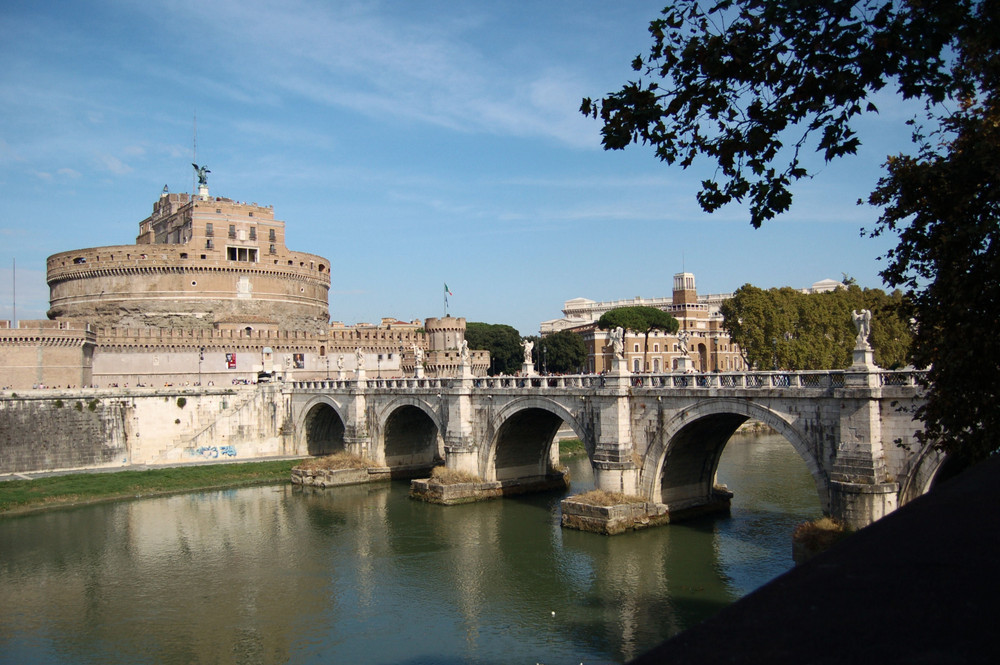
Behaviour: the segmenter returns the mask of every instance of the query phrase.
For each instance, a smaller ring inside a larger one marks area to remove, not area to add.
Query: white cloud
[[[111,172],[116,175],[124,175],[131,172],[132,168],[113,155],[107,154],[98,154],[96,157],[99,167]]]

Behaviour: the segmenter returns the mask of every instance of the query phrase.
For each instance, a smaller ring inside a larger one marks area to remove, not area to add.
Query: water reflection
[[[732,517],[709,519],[610,538],[560,529],[557,494],[529,496],[467,506],[439,507],[408,500],[406,483],[321,490],[286,487],[261,487],[92,506],[0,520],[0,662],[80,663],[325,662],[336,660],[377,663],[621,662],[699,621],[790,566],[790,528],[819,510],[815,487],[790,445],[775,437],[730,443],[718,476],[736,492]],[[586,459],[571,464],[575,493],[593,482]]]

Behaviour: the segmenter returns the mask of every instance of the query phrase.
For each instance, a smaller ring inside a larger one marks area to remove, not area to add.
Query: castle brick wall
[[[85,324],[42,320],[38,321],[21,321],[19,328],[11,328],[9,323],[0,329],[0,387],[25,388],[42,385],[54,387],[89,386],[92,382],[92,368],[96,337],[95,331]]]
[[[320,331],[327,326],[329,318],[328,300],[330,279],[328,260],[316,255],[283,251],[280,256],[265,256],[256,262],[228,261],[222,252],[202,250],[184,245],[123,245],[74,250],[49,256],[47,269],[50,298],[49,317],[85,320],[101,326],[211,328],[216,321],[241,318],[270,321],[282,328]]]

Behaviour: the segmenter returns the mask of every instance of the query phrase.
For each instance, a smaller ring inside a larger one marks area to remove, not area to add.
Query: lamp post
[[[547,375],[547,346],[542,346],[542,373]]]
[[[326,357],[326,379],[329,380],[330,378],[330,359],[328,354]]]
[[[202,363],[204,359],[205,347],[201,346],[199,349],[198,374],[198,386],[201,386],[202,382]]]
[[[377,353],[377,378],[379,379],[381,378],[380,371],[380,366],[383,354],[379,353],[378,355]]]

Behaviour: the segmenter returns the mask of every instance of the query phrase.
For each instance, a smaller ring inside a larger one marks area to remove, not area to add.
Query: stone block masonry
[[[122,464],[129,456],[125,428],[126,407],[123,401],[78,395],[74,397],[68,395],[39,398],[12,398],[0,399],[0,472],[5,473],[86,467],[100,467]]]
[[[0,394],[0,474],[85,468],[120,467],[225,459],[234,461],[297,454],[282,430],[284,416],[280,394],[270,387],[260,387],[103,390],[36,390],[25,393],[7,392]]]

